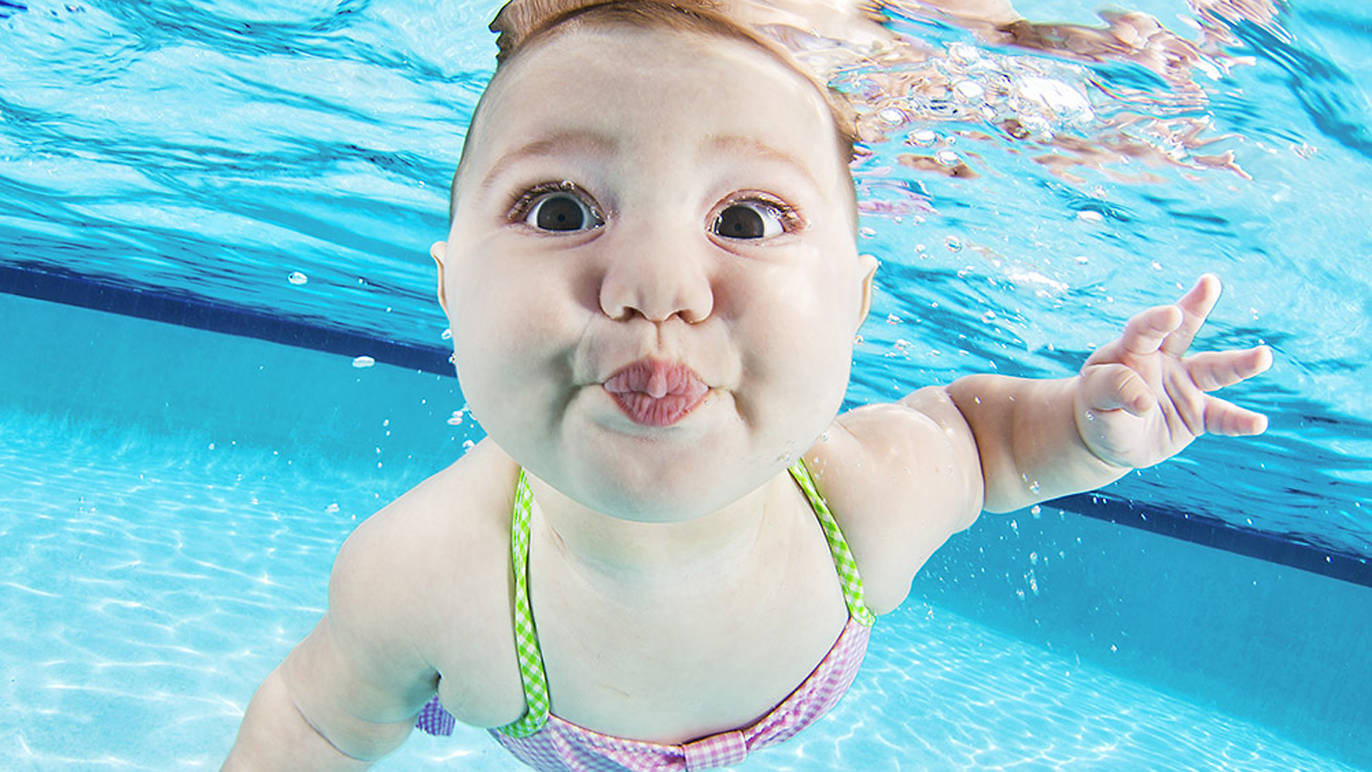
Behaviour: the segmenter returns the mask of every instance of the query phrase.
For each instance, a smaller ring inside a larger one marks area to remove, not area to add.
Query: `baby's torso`
[[[850,616],[825,537],[801,489],[788,482],[747,560],[715,575],[694,576],[691,582],[660,582],[661,591],[615,587],[589,580],[539,522],[536,504],[529,533],[529,593],[554,716],[605,734],[672,744],[750,724],[787,697],[831,650]],[[431,514],[425,521],[436,531],[425,536],[430,554],[445,555],[444,540],[466,540],[460,551],[467,565],[446,568],[452,590],[433,593],[434,632],[427,653],[441,675],[439,697],[461,722],[494,727],[520,719],[526,707],[516,653],[510,573],[510,517],[517,466],[495,447],[480,447],[432,481],[431,502],[452,501],[446,514]]]
[[[555,714],[569,722],[618,736],[672,744],[748,724],[781,701],[805,679],[835,643],[849,616],[823,535],[802,497],[778,520],[808,520],[808,528],[776,528],[762,537],[775,543],[759,546],[759,558],[727,576],[700,578],[667,591],[606,596],[591,587],[547,545],[539,557],[537,542],[532,545],[531,594]]]

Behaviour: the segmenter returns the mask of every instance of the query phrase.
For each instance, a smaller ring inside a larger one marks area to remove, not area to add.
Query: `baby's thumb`
[[[1090,365],[1082,370],[1080,385],[1082,399],[1087,407],[1101,411],[1124,410],[1135,416],[1143,415],[1153,408],[1158,402],[1139,373],[1122,364],[1112,364]]]

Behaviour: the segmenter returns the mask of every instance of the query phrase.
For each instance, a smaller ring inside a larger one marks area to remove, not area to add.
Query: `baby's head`
[[[706,8],[635,0],[581,8],[532,24],[514,23],[502,12],[502,64],[477,108],[456,177],[450,236],[432,249],[439,266],[439,295],[450,320],[458,374],[468,403],[493,440],[535,475],[582,505],[628,519],[679,522],[717,509],[762,485],[803,452],[833,421],[847,386],[853,338],[867,310],[875,259],[856,255],[848,125],[829,94],[775,47]]]

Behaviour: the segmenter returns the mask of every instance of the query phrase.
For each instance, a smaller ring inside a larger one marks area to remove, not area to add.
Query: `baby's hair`
[[[497,67],[486,92],[513,60],[559,32],[591,25],[621,25],[635,28],[675,31],[739,41],[761,49],[814,86],[825,102],[833,121],[838,143],[837,150],[845,166],[853,160],[857,136],[853,110],[843,95],[819,80],[801,65],[783,48],[724,15],[723,4],[714,0],[511,0],[500,11],[490,25],[490,30],[497,33]],[[471,146],[481,102],[474,111],[450,193],[450,223],[456,212],[456,186],[467,150]],[[852,190],[853,224],[856,231],[856,199]]]

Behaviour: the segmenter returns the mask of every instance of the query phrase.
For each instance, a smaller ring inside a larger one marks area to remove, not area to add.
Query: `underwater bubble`
[[[1035,519],[1039,519],[1041,516],[1041,508],[1039,505],[1035,505],[1030,510],[1031,514]]]
[[[985,93],[984,88],[978,83],[971,81],[963,81],[958,83],[954,87],[955,93],[961,98],[968,101],[976,101],[982,99]]]
[[[909,135],[909,139],[917,145],[926,146],[932,145],[937,141],[938,135],[933,131],[928,129],[924,129],[913,132]]]
[[[450,340],[452,337],[451,328],[445,328],[442,332],[440,336],[441,340]]]
[[[1087,222],[1100,222],[1103,220],[1103,216],[1100,212],[1093,210],[1082,210],[1077,212],[1076,219]]]
[[[901,318],[895,314],[892,313],[887,315],[886,322],[889,325],[897,325],[902,322]]]
[[[354,368],[368,368],[374,366],[375,362],[374,358],[369,356],[364,355],[354,358],[352,364]]]
[[[959,251],[964,247],[962,242],[957,236],[948,236],[945,240],[945,246],[951,251],[955,252]]]
[[[331,503],[325,509],[326,513],[330,514],[334,514],[340,511],[340,506],[336,503]]]
[[[935,159],[940,165],[951,167],[961,164],[962,160],[958,153],[951,150],[942,150],[935,154]]]
[[[464,420],[464,410],[457,410],[452,412],[451,416],[447,420],[447,424],[454,426],[461,425]]]
[[[303,285],[308,282],[308,278],[303,272],[295,271],[288,276],[288,281],[293,285]]]

